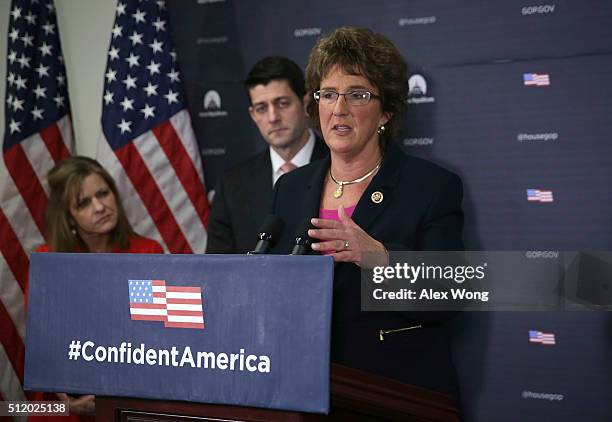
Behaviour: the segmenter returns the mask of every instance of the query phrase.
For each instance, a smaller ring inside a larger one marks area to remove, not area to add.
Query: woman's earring
[[[385,132],[386,128],[384,125],[382,125],[378,128],[377,132],[380,136],[381,135]]]

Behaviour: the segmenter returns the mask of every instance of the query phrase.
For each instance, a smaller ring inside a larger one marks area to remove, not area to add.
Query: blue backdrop
[[[242,87],[243,78],[254,63],[265,55],[286,55],[305,67],[309,51],[317,37],[343,25],[362,25],[391,37],[409,63],[413,92],[399,143],[411,154],[425,157],[461,174],[465,185],[466,245],[471,250],[612,250],[612,144],[609,139],[612,126],[612,2],[593,0],[584,1],[554,0],[544,3],[509,0],[455,2],[450,0],[405,0],[335,2],[315,0],[305,2],[208,0],[168,1],[172,24],[194,123],[203,156],[207,184],[211,189],[223,170],[266,147],[247,113],[248,100]],[[581,420],[604,421],[612,420],[612,316],[608,313],[499,313],[464,315],[456,328],[456,359],[460,374],[466,419],[473,421]],[[530,329],[555,334],[554,346],[528,342]],[[553,202],[528,201],[527,188],[551,191]],[[541,86],[524,85],[524,74],[548,75],[549,84]]]

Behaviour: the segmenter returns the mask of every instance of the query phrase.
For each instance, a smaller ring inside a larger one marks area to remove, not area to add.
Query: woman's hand
[[[311,244],[313,250],[325,253],[333,257],[336,262],[352,262],[363,268],[371,268],[375,266],[384,266],[388,265],[388,254],[383,244],[370,236],[353,221],[347,214],[342,204],[338,209],[339,221],[326,219],[314,218],[310,221],[317,228],[308,230],[308,236],[321,241]]]
[[[95,395],[87,395],[76,397],[70,396],[64,393],[56,393],[62,401],[66,401],[69,402],[69,408],[71,414],[85,415],[94,415],[95,411]]]

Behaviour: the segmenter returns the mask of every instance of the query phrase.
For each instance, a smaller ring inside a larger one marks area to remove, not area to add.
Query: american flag
[[[26,396],[22,390],[24,358],[25,312],[29,258],[29,252],[37,245],[43,243],[43,215],[47,202],[48,187],[46,181],[46,173],[60,160],[70,155],[73,148],[73,138],[65,70],[62,55],[54,6],[51,0],[13,0],[10,7],[7,53],[7,75],[5,111],[5,129],[3,143],[3,162],[0,166],[0,271],[0,374],[0,400],[25,400]]]
[[[106,68],[102,120],[102,139],[98,145],[98,158],[116,179],[130,221],[137,232],[157,239],[172,253],[204,253],[206,245],[206,231],[209,209],[204,183],[200,156],[187,108],[176,55],[173,49],[164,1],[118,1]]]
[[[530,330],[529,333],[529,341],[533,343],[539,343],[545,345],[555,345],[556,343],[555,339],[555,335],[551,333],[545,333],[540,331]]]
[[[546,86],[550,85],[550,79],[549,74],[526,73],[523,76],[524,86]]]
[[[527,189],[527,200],[531,202],[539,202],[543,203],[548,202],[554,202],[553,192],[549,190],[531,189]]]
[[[204,329],[201,287],[177,286],[167,286],[164,280],[128,280],[131,320],[162,321],[166,327]]]

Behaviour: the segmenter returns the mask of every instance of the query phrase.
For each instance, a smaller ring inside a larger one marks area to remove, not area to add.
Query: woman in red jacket
[[[163,253],[163,248],[154,240],[137,235],[129,224],[114,181],[110,175],[97,161],[86,157],[74,156],[60,162],[47,174],[50,191],[48,204],[45,213],[46,237],[48,243],[37,248],[35,252],[151,253]],[[94,395],[74,397],[58,392],[60,399],[70,402],[71,416],[64,420],[79,421],[78,415],[93,415],[95,407]],[[50,393],[39,393],[39,399],[54,399]],[[35,417],[30,417],[29,421],[35,421]]]

